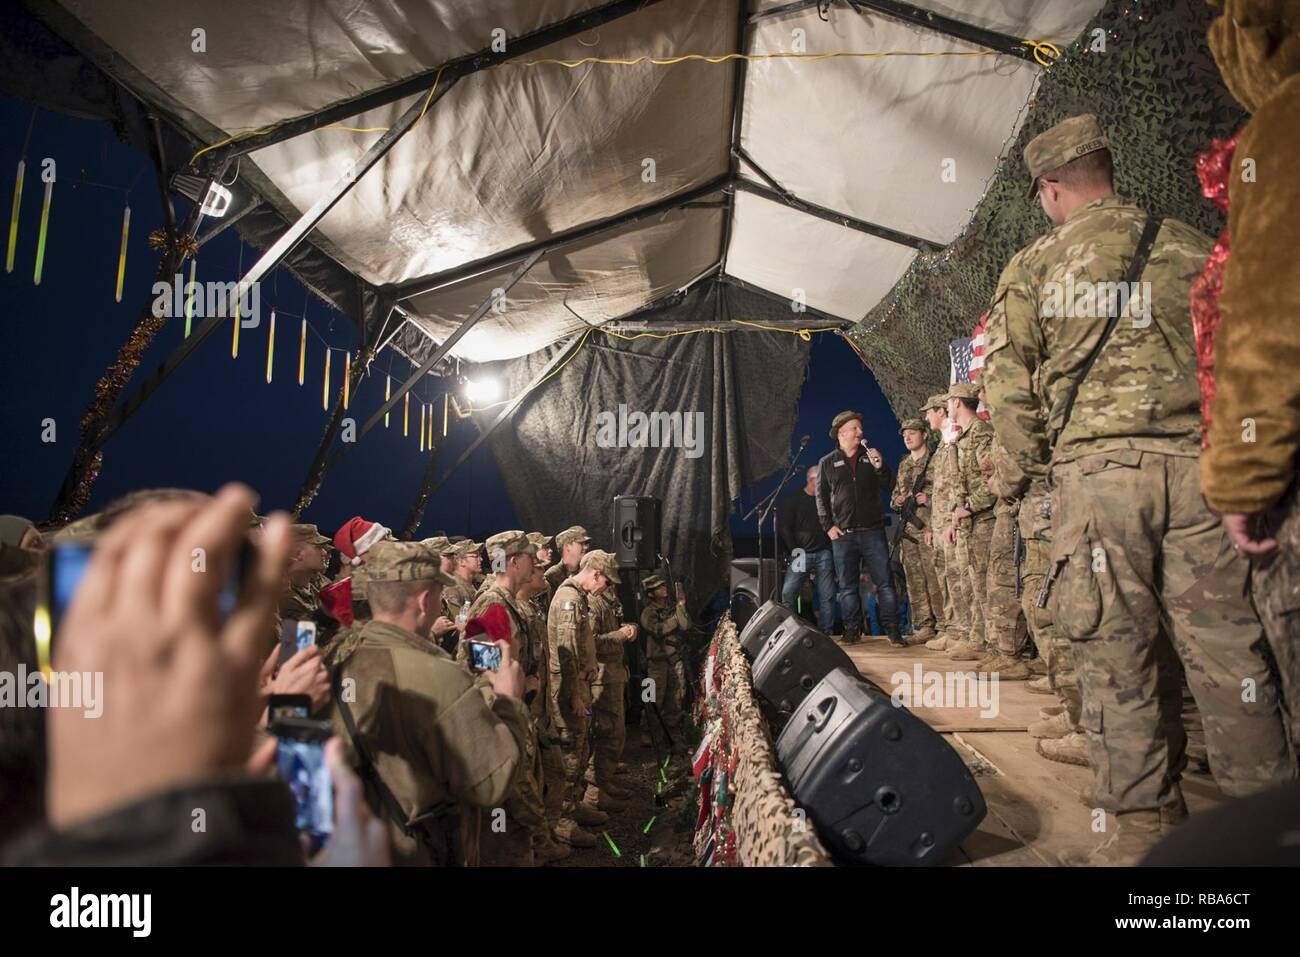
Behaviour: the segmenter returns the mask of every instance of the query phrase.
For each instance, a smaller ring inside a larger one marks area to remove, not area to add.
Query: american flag
[[[970,337],[950,340],[950,383],[973,381],[984,365],[985,323],[988,315],[986,311],[980,318]],[[979,416],[987,420],[991,417],[981,401],[978,411]]]

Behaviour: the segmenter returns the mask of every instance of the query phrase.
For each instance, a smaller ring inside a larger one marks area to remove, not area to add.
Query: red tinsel
[[[1216,242],[1201,274],[1193,284],[1190,295],[1191,313],[1196,342],[1197,372],[1201,395],[1202,433],[1202,448],[1208,447],[1207,436],[1210,423],[1210,407],[1216,393],[1214,374],[1215,340],[1221,319],[1218,302],[1222,289],[1223,277],[1230,251],[1229,233],[1226,227]],[[1197,157],[1197,173],[1202,185],[1202,193],[1224,212],[1228,212],[1229,198],[1228,185],[1235,149],[1241,135],[1240,131],[1229,140],[1213,140],[1210,148]]]

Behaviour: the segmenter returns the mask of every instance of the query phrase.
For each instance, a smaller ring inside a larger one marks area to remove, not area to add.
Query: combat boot
[[[606,824],[609,819],[608,815],[591,804],[584,802],[579,802],[574,805],[571,816],[574,821],[583,826],[600,826]]]
[[[1048,672],[1046,662],[1040,657],[1035,657],[1027,660],[1028,668],[1034,676],[1046,676]]]
[[[924,643],[926,647],[933,650],[942,651],[948,647],[949,639],[943,635],[939,636]]]
[[[587,790],[582,806],[590,806],[606,814],[617,813],[626,809],[628,805],[626,800],[615,798],[608,788],[599,789],[593,786]]]
[[[854,644],[860,641],[860,634],[859,629],[855,628],[851,629],[846,627],[842,639],[842,645]]]
[[[1063,851],[1058,857],[1065,866],[1133,866],[1138,864],[1162,837],[1162,817],[1160,811],[1144,810],[1118,813],[1115,817],[1115,830],[1103,843],[1091,851],[1079,849]]]
[[[566,844],[572,847],[590,848],[597,846],[597,840],[595,836],[582,829],[574,819],[565,817],[561,819],[554,828],[555,840],[561,844]]]
[[[1176,801],[1159,808],[1162,835],[1185,822],[1189,814],[1183,795],[1180,790],[1176,796]],[[1079,793],[1080,804],[1091,810],[1099,807],[1093,782],[1089,782]]]
[[[1055,691],[1050,687],[1050,680],[1046,675],[1042,675],[1029,680],[1026,685],[1026,690],[1034,694],[1049,695],[1055,695]]]
[[[549,834],[534,835],[533,842],[533,851],[536,864],[540,866],[569,857],[572,849],[567,845],[553,840]]]
[[[977,671],[997,674],[1001,681],[1024,681],[1029,679],[1031,675],[1027,665],[1022,659],[996,652],[979,661],[977,665]]]
[[[1080,732],[1072,731],[1059,738],[1040,738],[1035,745],[1039,755],[1054,761],[1090,768],[1090,762],[1086,737]]]
[[[915,631],[906,638],[906,644],[910,646],[926,644],[937,637],[937,632],[929,626],[925,626],[919,631]]]
[[[948,646],[947,652],[950,659],[956,661],[977,661],[984,656],[983,648],[968,641],[964,641]]]
[[[1058,739],[1063,738],[1074,731],[1074,727],[1063,707],[1059,712],[1044,717],[1037,721],[1030,723],[1027,730],[1030,737],[1037,739]]]
[[[1065,712],[1064,705],[1059,705],[1047,706],[1039,709],[1039,719],[1047,719]]]
[[[898,648],[905,648],[909,644],[902,638],[899,626],[895,624],[887,630],[887,636],[890,646]]]

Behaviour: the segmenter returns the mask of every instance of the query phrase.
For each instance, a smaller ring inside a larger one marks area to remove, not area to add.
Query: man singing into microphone
[[[900,634],[894,589],[890,572],[881,495],[893,487],[894,476],[877,449],[862,446],[862,415],[854,411],[844,411],[835,416],[829,434],[838,441],[838,448],[819,460],[816,501],[819,518],[831,541],[835,567],[840,586],[840,601],[844,624],[843,643],[852,644],[860,639],[866,595],[862,591],[861,571],[864,564],[877,591],[881,622],[892,646],[907,647]]]

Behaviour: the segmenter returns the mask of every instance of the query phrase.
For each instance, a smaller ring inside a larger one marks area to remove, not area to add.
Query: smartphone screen
[[[308,856],[314,856],[332,836],[334,817],[332,782],[324,754],[324,745],[331,732],[328,724],[289,718],[275,722],[270,729],[277,738],[277,765],[280,776],[289,786],[295,805],[295,827],[308,838]]]
[[[303,694],[271,694],[268,706],[268,724],[273,724],[287,718],[297,718],[306,719],[310,717],[311,703],[310,696]]]
[[[297,652],[316,644],[317,634],[317,626],[315,622],[306,620],[301,621],[287,620],[280,623],[280,647],[278,664],[282,665]]]
[[[489,670],[498,671],[501,660],[501,648],[494,643],[475,641],[471,640],[470,645],[472,666],[473,670],[480,672]]]

